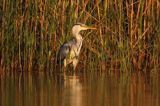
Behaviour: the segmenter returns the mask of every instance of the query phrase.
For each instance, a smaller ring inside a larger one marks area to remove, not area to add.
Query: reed
[[[160,49],[160,2],[157,0],[150,0],[146,1],[140,0],[132,0],[128,1],[116,0],[108,1],[110,0],[93,0],[95,1],[85,0],[78,1],[72,0],[38,0],[34,1],[30,0],[20,0],[16,1],[8,0],[1,0],[0,4],[0,65],[1,69],[6,70],[12,71],[19,70],[29,70],[27,71],[42,70],[46,71],[48,70],[52,71],[56,69],[56,55],[59,47],[62,42],[71,38],[71,29],[73,24],[77,22],[82,22],[87,24],[96,26],[99,30],[90,33],[86,32],[82,33],[85,35],[90,34],[85,39],[84,43],[80,57],[79,69],[90,70],[98,69],[99,70],[104,71],[116,69],[123,71],[141,70],[154,69],[159,69],[160,67],[159,63]]]

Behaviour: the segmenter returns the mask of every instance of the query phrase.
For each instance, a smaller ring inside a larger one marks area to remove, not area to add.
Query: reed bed
[[[96,26],[99,29],[96,31],[87,31],[83,33],[84,37],[86,36],[80,56],[80,61],[77,68],[80,70],[99,70],[103,71],[114,70],[118,70],[129,72],[136,70],[146,71],[147,69],[151,70],[154,69],[158,70],[160,67],[159,62],[160,64],[160,0],[148,0],[147,1],[141,0],[70,0],[19,0],[14,1],[10,0],[1,0],[0,3],[0,64],[1,70],[18,71],[18,70],[23,71],[34,71],[39,70],[48,71],[54,71],[56,68],[56,55],[61,43],[71,38],[71,29],[75,22],[80,22],[85,23],[88,25]]]

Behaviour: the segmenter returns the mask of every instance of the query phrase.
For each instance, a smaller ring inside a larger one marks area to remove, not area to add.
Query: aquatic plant
[[[160,62],[160,16],[160,2],[157,0],[150,0],[146,1],[140,0],[111,0],[113,1],[105,0],[83,0],[79,1],[75,0],[38,0],[34,1],[30,0],[20,0],[16,1],[8,0],[1,0],[0,3],[0,66],[2,70],[26,70],[30,71],[39,70],[44,70],[44,71],[57,69],[55,61],[56,59],[57,50],[62,42],[71,38],[71,30],[73,23],[80,22],[95,26],[99,29],[95,32],[87,32],[83,35],[87,35],[85,39],[84,44],[80,58],[80,64],[78,65],[78,69],[91,70],[99,70],[104,71],[117,69],[123,71],[154,69],[160,68],[159,62]]]

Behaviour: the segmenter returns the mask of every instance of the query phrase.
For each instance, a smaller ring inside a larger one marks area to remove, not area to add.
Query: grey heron
[[[57,63],[61,65],[62,66],[66,67],[68,64],[72,63],[73,65],[74,71],[76,67],[78,62],[78,59],[82,45],[83,39],[80,33],[80,31],[90,29],[96,29],[95,27],[91,27],[81,23],[76,23],[72,28],[72,34],[74,38],[74,39],[71,40],[62,44],[58,52],[57,61]]]

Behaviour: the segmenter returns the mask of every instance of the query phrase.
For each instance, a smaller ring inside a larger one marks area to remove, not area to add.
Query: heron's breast
[[[73,58],[79,55],[79,51],[78,53],[77,49],[72,49],[70,53],[70,57]]]

